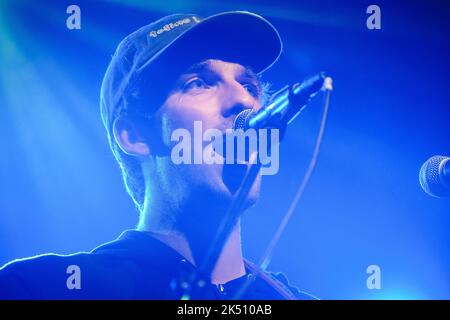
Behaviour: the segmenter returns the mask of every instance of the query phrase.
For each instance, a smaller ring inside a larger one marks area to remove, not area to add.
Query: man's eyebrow
[[[242,73],[243,75],[248,77],[257,81],[259,81],[259,78],[255,72],[249,67],[245,67],[245,71]]]
[[[182,73],[184,74],[201,73],[207,71],[211,71],[210,68],[210,62],[209,60],[206,60],[199,62],[192,65],[186,70]],[[251,67],[245,66],[244,65],[244,70],[241,74],[241,76],[244,76],[258,83],[260,82],[260,80],[257,74],[253,71]]]
[[[184,74],[190,74],[197,73],[201,73],[208,70],[209,68],[209,62],[207,59],[206,61],[202,61],[194,64],[190,66],[187,70],[182,73]]]
[[[201,73],[207,72],[211,72],[210,65],[210,60],[205,60],[194,64],[190,66],[187,70],[182,73],[182,75]],[[255,73],[251,67],[247,66],[243,66],[244,70],[243,72],[238,75],[242,77],[246,78],[257,86],[259,93],[263,92],[262,91],[262,84],[259,76]]]
[[[245,67],[245,71],[241,74],[244,76],[248,78],[260,87],[262,86],[261,83],[260,77],[249,67]]]

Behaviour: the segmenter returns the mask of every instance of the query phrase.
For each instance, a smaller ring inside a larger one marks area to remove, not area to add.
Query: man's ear
[[[149,143],[145,140],[144,135],[139,129],[139,127],[135,122],[128,118],[123,116],[119,116],[113,123],[113,131],[115,140],[123,152],[129,155],[140,157],[144,157],[149,156],[151,152],[150,150]]]

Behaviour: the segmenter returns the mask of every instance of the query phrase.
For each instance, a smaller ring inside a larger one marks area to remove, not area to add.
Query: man
[[[192,14],[178,14],[165,17],[138,30],[128,36],[120,43],[104,77],[101,93],[101,113],[113,152],[120,166],[127,190],[140,212],[140,220],[136,230],[127,230],[116,240],[96,248],[92,252],[63,256],[52,254],[11,262],[0,270],[0,298],[62,299],[298,299],[311,297],[290,286],[283,276],[260,271],[242,257],[240,223],[237,218],[225,243],[217,248],[217,258],[205,268],[199,267],[209,255],[211,244],[248,169],[248,165],[226,165],[218,163],[175,164],[172,155],[174,143],[170,137],[175,130],[181,128],[194,132],[194,121],[200,121],[204,130],[214,128],[223,132],[232,127],[237,114],[246,109],[260,109],[264,98],[264,88],[258,76],[277,60],[282,48],[281,40],[275,28],[262,17],[246,12],[231,12],[215,15],[203,20]],[[241,212],[254,204],[259,194],[260,180],[259,175],[244,200]]]

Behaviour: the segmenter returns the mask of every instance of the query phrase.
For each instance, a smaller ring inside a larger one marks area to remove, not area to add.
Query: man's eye
[[[202,79],[200,78],[195,78],[188,81],[184,84],[183,89],[187,91],[188,90],[208,87],[207,83]]]
[[[259,96],[259,91],[256,85],[249,83],[244,83],[243,86],[252,96],[257,97]]]

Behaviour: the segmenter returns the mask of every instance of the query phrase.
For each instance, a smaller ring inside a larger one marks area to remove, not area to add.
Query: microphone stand
[[[229,236],[243,210],[243,205],[256,179],[261,168],[261,163],[257,161],[258,153],[256,150],[250,156],[249,163],[250,165],[243,180],[218,228],[216,235],[212,241],[204,258],[199,265],[197,270],[192,273],[186,278],[181,280],[182,295],[181,300],[196,299],[202,299],[202,289],[206,283],[200,276],[208,274],[212,271]],[[329,94],[332,89],[331,78],[325,79],[323,72],[306,80],[301,84],[296,84],[289,89],[285,87],[278,91],[274,96],[282,101],[291,99],[300,98],[302,94],[306,95],[306,102],[294,112],[292,110],[278,119],[276,126],[284,132],[287,126],[300,112],[313,95],[324,85],[328,92],[325,112],[316,148],[318,152],[323,133],[328,106]],[[303,182],[298,195],[291,206],[286,218],[280,227],[275,238],[272,242],[268,251],[265,255],[261,265],[265,268],[271,253],[282,232],[294,210],[309,179],[311,173],[308,173]],[[247,285],[244,285],[236,296],[240,297],[243,295]],[[309,87],[312,91],[307,93],[300,91],[305,87]],[[285,106],[283,102],[280,106],[280,112]],[[311,172],[314,167],[315,161],[312,162]]]
[[[205,280],[201,278],[202,275],[209,274],[213,269],[231,232],[236,224],[239,217],[243,211],[243,206],[254,183],[261,167],[261,163],[257,160],[258,154],[257,150],[250,155],[249,166],[241,184],[235,195],[233,197],[231,203],[218,228],[216,235],[211,242],[204,258],[199,265],[197,270],[190,274],[186,279],[182,279],[181,285],[182,293],[181,300],[198,299],[202,299],[202,289],[205,284]]]

